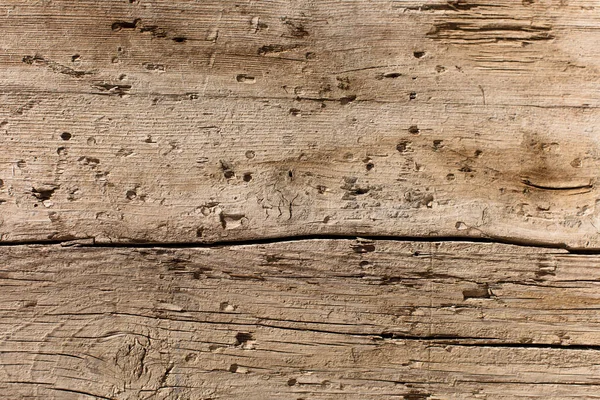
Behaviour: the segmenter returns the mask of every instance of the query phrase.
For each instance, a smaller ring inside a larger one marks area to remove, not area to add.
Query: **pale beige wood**
[[[296,1],[162,0],[44,1],[12,0],[0,4],[0,68],[0,203],[0,236],[3,241],[30,241],[93,238],[99,242],[153,241],[158,242],[206,242],[316,234],[487,237],[501,240],[598,249],[600,220],[596,182],[600,168],[598,139],[600,6],[596,0],[369,1]]]
[[[206,248],[107,248],[43,246],[12,246],[1,249],[0,389],[6,398],[67,399],[103,398],[116,399],[403,399],[436,399],[595,398],[600,388],[599,256],[569,254],[565,251],[492,244],[430,243],[389,241],[311,240],[255,245]]]

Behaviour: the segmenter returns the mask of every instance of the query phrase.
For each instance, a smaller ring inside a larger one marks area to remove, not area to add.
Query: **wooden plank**
[[[316,234],[479,237],[580,248],[599,248],[600,215],[596,182],[600,168],[598,140],[599,98],[598,3],[591,0],[491,1],[294,1],[274,0],[266,2],[165,0],[41,1],[11,0],[0,5],[0,68],[0,228],[0,240],[13,242],[91,238],[99,242],[207,242]]]
[[[5,398],[74,399],[94,398],[123,399],[341,399],[433,399],[596,398],[599,388],[600,328],[598,314],[600,275],[599,256],[570,254],[565,251],[483,243],[322,240],[307,240],[252,245],[199,248],[4,246],[0,255],[0,339],[0,388]]]

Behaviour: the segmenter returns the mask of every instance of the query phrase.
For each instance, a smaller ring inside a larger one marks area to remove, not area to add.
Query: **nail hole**
[[[409,133],[416,135],[420,133],[420,132],[419,128],[416,125],[412,125],[414,126],[409,127],[408,132],[409,130]]]
[[[111,29],[114,31],[119,31],[122,29],[133,29],[137,28],[137,27],[141,21],[140,19],[136,19],[132,22],[120,21],[115,22],[111,25]]]
[[[407,141],[403,141],[399,143],[398,143],[396,147],[397,151],[402,153],[407,151],[408,147],[410,143]]]
[[[355,95],[351,95],[344,97],[340,98],[339,102],[340,102],[341,105],[346,105],[356,100],[357,96]]]
[[[389,78],[394,79],[402,76],[402,74],[397,72],[393,72],[389,73],[386,73],[380,76],[383,78]]]
[[[242,83],[254,83],[256,82],[256,78],[252,76],[244,74],[238,74],[236,77],[236,81]]]
[[[71,139],[72,135],[68,132],[63,132],[60,136],[62,140],[63,140],[67,141]]]
[[[234,177],[235,175],[235,173],[229,163],[223,160],[220,160],[221,168],[223,171],[224,176],[226,179],[230,179]]]
[[[253,340],[253,336],[251,333],[245,332],[238,332],[235,337],[236,341],[236,346],[240,346],[252,340]]]
[[[250,173],[245,173],[243,176],[243,180],[246,182],[250,182],[252,179],[252,174]]]
[[[425,56],[425,52],[423,51],[415,51],[413,54],[415,58],[421,58]]]

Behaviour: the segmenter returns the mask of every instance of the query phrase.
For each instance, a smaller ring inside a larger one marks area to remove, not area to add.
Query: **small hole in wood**
[[[251,333],[243,332],[238,332],[236,335],[235,340],[236,338],[236,346],[239,346],[243,345],[249,341],[253,340],[253,337]]]

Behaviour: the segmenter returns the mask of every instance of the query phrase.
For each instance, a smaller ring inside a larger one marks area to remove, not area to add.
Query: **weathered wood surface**
[[[483,237],[584,248],[600,248],[597,176],[600,168],[598,137],[600,84],[599,3],[594,0],[319,1],[139,0],[49,1],[10,0],[1,3],[0,73],[0,238],[11,242],[92,238],[99,242],[206,242],[316,234]]]
[[[600,389],[600,195],[597,183],[600,169],[600,2],[596,0],[357,0],[241,1],[219,0],[11,0],[0,2],[0,351],[0,397],[10,399],[116,399],[120,400],[315,399],[428,399],[599,398]],[[343,239],[358,236],[393,240]]]
[[[209,248],[68,248],[57,246],[9,246],[0,253],[1,272],[0,349],[0,391],[9,398],[56,399],[395,399],[432,399],[597,398],[600,382],[599,256],[569,254],[565,251],[491,244],[419,243],[391,241],[309,240],[256,245]]]

